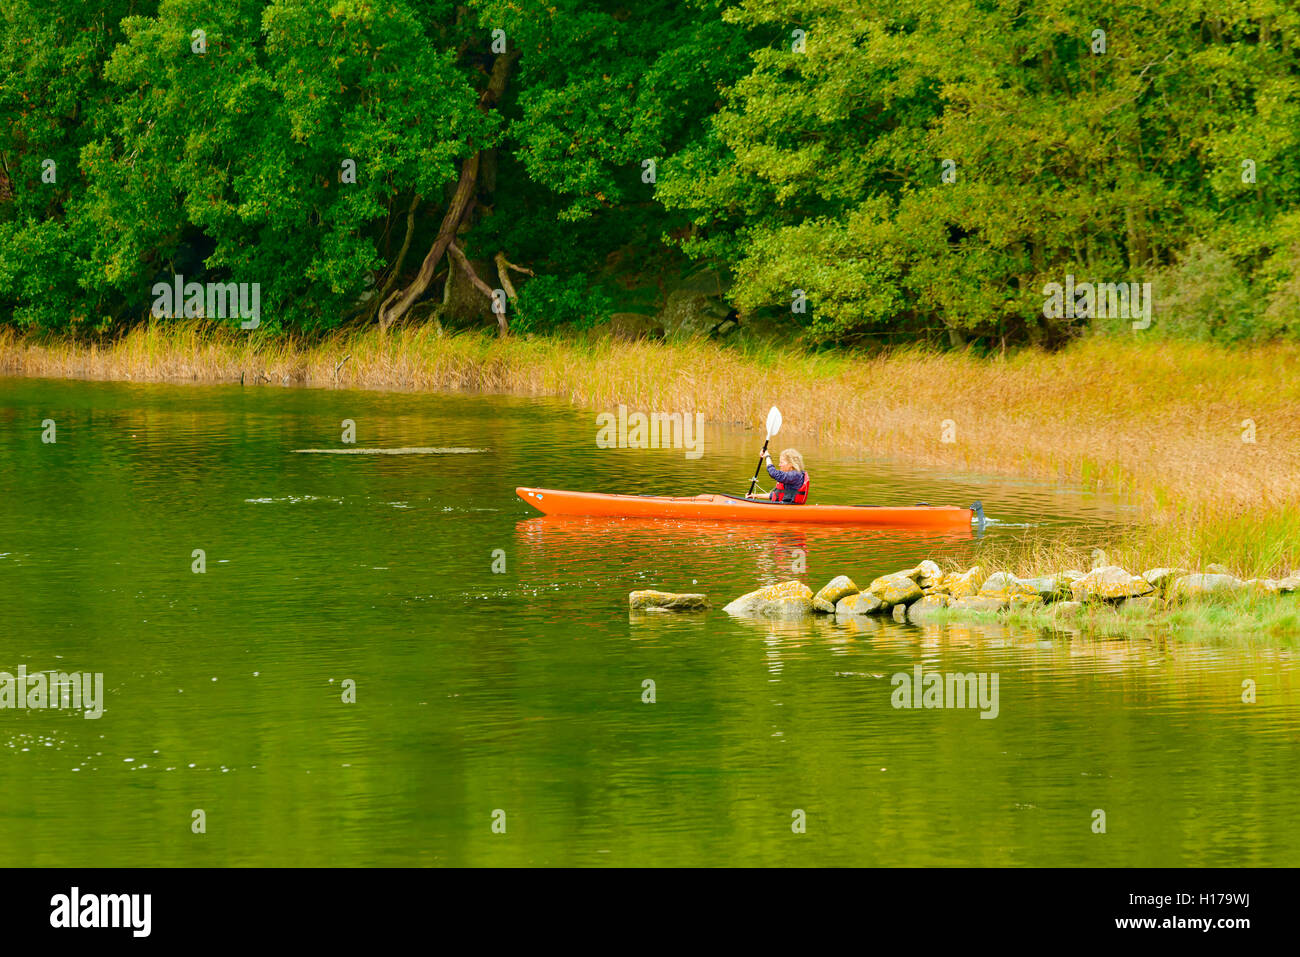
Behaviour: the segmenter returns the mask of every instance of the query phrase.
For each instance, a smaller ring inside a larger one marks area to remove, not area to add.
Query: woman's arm
[[[778,469],[769,462],[767,464],[767,471],[770,477],[775,481],[780,483],[787,488],[798,488],[802,486],[805,476],[804,472],[797,471],[785,472]]]

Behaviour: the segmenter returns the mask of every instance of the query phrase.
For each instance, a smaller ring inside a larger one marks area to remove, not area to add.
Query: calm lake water
[[[841,571],[864,582],[927,557],[974,560],[988,543],[1030,534],[1095,543],[1130,516],[1112,502],[1059,486],[912,470],[801,442],[821,502],[984,504],[994,523],[979,536],[541,519],[512,494],[519,484],[631,492],[745,490],[762,436],[709,428],[700,460],[676,450],[598,450],[595,417],[560,404],[510,398],[0,379],[0,586],[5,618],[0,670],[103,672],[106,706],[97,721],[70,710],[0,709],[0,840],[8,865],[1300,865],[1300,834],[1294,814],[1300,740],[1294,653],[1228,642],[1088,641],[1000,627],[912,627],[883,622],[778,624],[730,620],[720,605],[759,584],[802,576],[814,589]],[[924,671],[998,673],[999,713],[891,707],[891,675]],[[627,591],[644,587],[708,592],[716,609],[692,616],[630,616]],[[356,421],[356,447],[471,446],[486,453],[418,456],[294,454],[296,448],[341,448],[342,420]],[[1257,702],[1241,703],[1244,680],[1256,682]],[[41,442],[44,419],[55,420],[56,443]],[[194,549],[205,551],[206,573],[192,572]],[[192,833],[195,809],[205,812],[206,833]],[[796,810],[805,813],[806,833],[791,831]],[[1100,808],[1107,833],[1092,832]]]

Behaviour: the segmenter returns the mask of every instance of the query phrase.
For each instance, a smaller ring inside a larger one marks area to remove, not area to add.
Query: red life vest
[[[810,487],[810,474],[805,470],[803,484],[797,489],[786,489],[781,482],[776,483],[770,495],[770,501],[791,504],[802,504],[806,502]]]

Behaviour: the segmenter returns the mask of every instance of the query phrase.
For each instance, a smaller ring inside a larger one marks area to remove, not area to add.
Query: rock
[[[1153,592],[1153,587],[1146,579],[1131,574],[1119,566],[1104,566],[1086,574],[1071,585],[1072,599],[1080,601],[1117,600],[1132,597],[1139,597]]]
[[[1071,573],[1067,572],[1062,575],[1045,575],[1031,579],[1017,579],[1017,594],[1033,594],[1047,602],[1054,601],[1058,598],[1064,598],[1070,595],[1070,586],[1084,576],[1069,577]],[[983,588],[989,588],[986,580]]]
[[[1293,574],[1283,579],[1277,581],[1279,594],[1289,594],[1300,591],[1300,574],[1293,573]]]
[[[907,622],[907,604],[900,603],[893,606],[892,611],[892,617],[896,622],[903,623]]]
[[[1245,582],[1233,576],[1218,573],[1212,574],[1193,573],[1175,578],[1170,591],[1172,597],[1179,600],[1213,596],[1229,596],[1239,593],[1247,587]]]
[[[941,568],[934,561],[924,560],[918,567],[919,574],[916,580],[923,590],[936,588],[943,580],[944,574]]]
[[[999,611],[1006,607],[1008,602],[1002,599],[993,597],[963,596],[951,600],[948,607],[955,610],[970,611]]]
[[[611,314],[609,325],[609,332],[613,338],[624,340],[633,340],[651,338],[661,338],[663,331],[659,321],[655,316],[632,312],[621,312]]]
[[[1020,610],[1038,608],[1043,607],[1045,603],[1043,598],[1038,595],[1026,595],[1019,594],[1010,596],[1008,606],[1011,610]]]
[[[673,290],[668,296],[666,304],[660,316],[660,323],[669,336],[682,338],[706,335],[719,326],[731,312],[726,303],[718,296],[687,288]]]
[[[869,587],[868,591],[877,597],[888,608],[898,604],[906,604],[923,596],[923,591],[920,585],[905,573],[897,573],[876,578]]]
[[[1021,585],[1030,589],[1045,602],[1069,594],[1069,587],[1072,581],[1063,582],[1058,576],[1052,575],[1032,578],[1018,579]]]
[[[1276,595],[1280,594],[1280,587],[1278,581],[1271,579],[1251,579],[1244,582],[1252,594],[1262,597]]]
[[[816,610],[828,613],[834,613],[836,609],[836,603],[843,598],[860,592],[860,588],[847,576],[841,575],[834,578],[820,589],[814,597],[813,603]]]
[[[1147,581],[1162,595],[1168,591],[1174,579],[1188,573],[1186,569],[1176,568],[1166,568],[1162,567],[1151,569],[1142,573],[1142,578]]]
[[[907,606],[907,616],[910,621],[917,622],[934,618],[938,611],[948,606],[948,597],[943,595],[932,595],[923,598]]]
[[[1000,572],[989,576],[979,590],[978,597],[990,597],[1008,600],[1015,596],[1037,596],[1038,592],[1028,584],[1009,573]]]
[[[1127,598],[1120,603],[1120,607],[1123,611],[1136,612],[1143,614],[1149,614],[1159,610],[1164,606],[1161,598],[1151,595],[1151,596]]]
[[[975,566],[964,573],[950,575],[945,578],[943,585],[948,594],[953,598],[970,597],[976,596],[984,583],[986,576],[980,566]]]
[[[651,590],[642,590],[629,593],[629,604],[631,609],[652,610],[693,610],[708,609],[707,595],[695,593],[673,593]]]
[[[886,609],[879,598],[869,592],[860,592],[848,595],[838,601],[834,607],[835,613],[842,616],[874,614]]]
[[[1084,607],[1082,602],[1070,600],[1058,602],[1053,604],[1052,609],[1054,614],[1058,616],[1068,616],[1077,615],[1081,613]]]
[[[813,611],[813,593],[808,586],[796,579],[767,586],[741,596],[723,608],[729,614],[740,616],[784,618],[805,616]]]
[[[1223,565],[1217,563],[1213,563],[1206,566],[1206,573],[1234,577],[1230,569]]]

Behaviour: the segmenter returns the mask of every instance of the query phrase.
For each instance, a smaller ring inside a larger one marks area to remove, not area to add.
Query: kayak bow
[[[851,505],[788,505],[715,493],[684,497],[591,493],[524,487],[517,487],[516,495],[546,515],[594,516],[730,521],[762,521],[783,523],[941,527],[970,525],[977,513],[978,503],[971,508],[921,505],[905,507]]]

